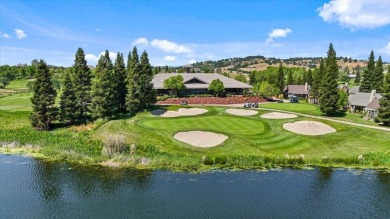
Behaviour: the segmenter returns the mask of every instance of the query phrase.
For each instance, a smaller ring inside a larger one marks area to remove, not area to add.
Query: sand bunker
[[[190,131],[186,132],[179,132],[174,135],[174,138],[179,141],[198,147],[204,147],[204,148],[217,146],[218,145],[224,142],[228,137],[222,134],[212,133],[214,132],[200,131]]]
[[[226,109],[226,112],[230,114],[242,116],[250,116],[255,115],[259,112],[258,111],[252,110],[234,109]]]
[[[208,112],[208,110],[199,108],[181,108],[177,111],[169,111],[161,109],[155,110],[151,112],[154,115],[164,117],[174,117],[187,116],[191,116],[203,114],[207,112]]]
[[[268,113],[261,115],[261,118],[272,119],[284,119],[295,118],[298,116],[294,114],[293,114],[277,112],[270,112],[272,113]]]
[[[331,133],[336,132],[336,130],[330,126],[320,122],[312,121],[297,121],[299,122],[289,123],[284,123],[283,128],[287,130],[298,134],[315,136],[316,135],[322,135]]]

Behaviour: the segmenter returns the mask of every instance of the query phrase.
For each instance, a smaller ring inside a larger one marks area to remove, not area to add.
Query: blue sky
[[[72,66],[77,47],[83,47],[89,65],[95,65],[100,54],[107,49],[111,52],[114,60],[116,51],[126,54],[136,45],[140,52],[147,50],[152,65],[163,65],[178,66],[197,61],[211,60],[252,55],[260,55],[284,58],[294,57],[325,56],[330,42],[333,42],[338,56],[347,56],[366,60],[372,48],[377,58],[380,54],[385,61],[390,62],[390,0],[260,0],[222,1],[212,0],[184,1],[151,1],[143,0],[135,1],[49,0],[20,1],[16,0],[1,0],[0,5],[0,64],[30,63],[32,59],[43,59],[52,65]]]

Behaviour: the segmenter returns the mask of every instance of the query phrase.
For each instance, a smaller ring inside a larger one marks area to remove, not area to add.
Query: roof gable
[[[189,78],[189,79],[184,81],[184,84],[208,84],[208,83],[196,77],[192,77],[194,78]]]

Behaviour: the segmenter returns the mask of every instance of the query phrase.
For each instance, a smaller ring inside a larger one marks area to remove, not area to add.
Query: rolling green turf
[[[380,166],[390,168],[390,136],[389,132],[352,126],[326,121],[321,121],[336,129],[338,132],[319,136],[308,136],[296,134],[283,129],[283,123],[310,119],[302,117],[291,119],[272,120],[262,119],[260,115],[269,111],[259,110],[259,114],[251,117],[242,117],[230,115],[225,112],[226,107],[205,107],[210,111],[204,115],[173,118],[163,118],[152,115],[148,112],[140,113],[133,117],[95,123],[95,129],[83,129],[83,125],[76,128],[57,128],[49,132],[39,132],[32,129],[28,119],[30,112],[14,112],[0,110],[0,142],[10,142],[15,141],[25,144],[39,145],[41,154],[59,159],[97,163],[110,159],[101,154],[103,142],[110,136],[117,134],[124,135],[127,145],[135,144],[137,148],[136,156],[130,156],[128,150],[114,158],[120,162],[127,162],[135,165],[145,157],[151,160],[150,167],[180,169],[204,169],[204,157],[215,159],[227,159],[227,167],[235,167],[246,168],[263,166],[269,164],[292,164],[296,162],[303,162],[307,164],[330,165],[339,165],[343,166],[356,165]],[[174,139],[175,132],[188,130],[205,130],[224,134],[229,137],[225,142],[218,146],[210,148],[201,148],[192,146]],[[359,163],[356,158],[363,153],[365,160]],[[298,161],[300,154],[306,155],[304,161]],[[286,158],[286,153],[292,158]]]
[[[19,80],[14,80],[10,81],[10,84],[6,86],[7,89],[16,90],[27,90],[28,88],[26,86],[29,81],[32,81],[28,79],[21,79]]]
[[[0,110],[19,111],[30,111],[32,110],[30,98],[32,97],[32,93],[20,93],[2,98],[0,98]]]
[[[227,133],[235,135],[253,135],[262,133],[264,130],[264,126],[262,122],[258,120],[228,116],[202,116],[197,118],[185,117],[178,118],[172,119],[167,118],[161,119],[161,118],[142,120],[139,124],[146,127],[151,129],[162,130],[180,131],[193,130],[216,131],[216,132]]]
[[[260,104],[259,107],[262,108],[276,109],[302,113],[315,112],[315,114],[321,115],[321,113],[318,107],[312,104],[304,103],[267,103],[265,104]]]

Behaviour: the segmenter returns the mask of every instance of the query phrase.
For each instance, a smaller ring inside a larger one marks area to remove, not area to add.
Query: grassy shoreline
[[[29,112],[12,112],[0,110],[0,118],[5,121],[0,124],[0,153],[25,154],[32,156],[51,160],[81,163],[87,165],[100,165],[116,167],[147,169],[168,169],[176,171],[204,171],[216,169],[268,169],[282,167],[291,167],[304,168],[316,166],[355,168],[390,169],[390,137],[386,132],[339,124],[333,122],[314,119],[309,120],[320,121],[332,126],[338,131],[334,134],[314,137],[297,135],[281,128],[282,123],[309,119],[302,116],[295,119],[271,120],[261,119],[259,115],[268,111],[259,110],[258,115],[247,117],[232,116],[225,113],[226,107],[203,107],[209,110],[205,115],[190,117],[166,118],[160,118],[153,116],[147,111],[130,118],[124,118],[108,121],[98,121],[87,126],[79,126],[64,128],[58,128],[49,132],[37,132],[31,128],[28,119]],[[212,148],[196,148],[180,142],[171,137],[178,131],[189,130],[193,128],[227,134],[230,138],[220,146]],[[112,134],[121,134],[125,136],[127,147],[125,151],[112,157],[102,155],[103,141]],[[137,144],[136,154],[130,154],[130,144]],[[165,106],[169,109],[176,110],[181,106]],[[363,159],[358,159],[358,155],[363,155]],[[6,146],[13,143],[13,147]]]

